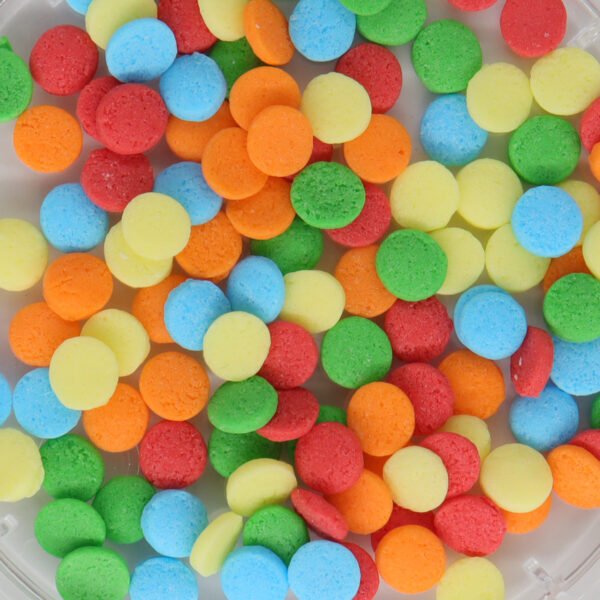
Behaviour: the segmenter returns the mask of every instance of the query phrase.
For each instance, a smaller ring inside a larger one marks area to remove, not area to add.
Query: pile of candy
[[[579,509],[600,508],[600,395],[587,416],[577,398],[600,393],[600,195],[590,183],[569,179],[578,166],[583,143],[592,174],[600,180],[600,63],[584,49],[560,46],[568,19],[562,0],[505,0],[500,23],[501,36],[515,54],[532,60],[530,74],[509,63],[484,64],[477,36],[458,20],[429,21],[425,0],[298,0],[288,19],[272,0],[115,0],[66,0],[86,24],[54,26],[36,41],[27,64],[0,39],[0,121],[14,120],[14,151],[25,165],[42,174],[60,173],[78,161],[85,133],[101,145],[86,155],[78,183],[58,184],[40,202],[40,229],[21,219],[0,218],[0,289],[18,293],[42,283],[43,297],[13,315],[7,340],[16,358],[33,368],[12,387],[0,374],[0,425],[0,479],[0,502],[17,502],[44,490],[52,499],[36,516],[35,535],[44,551],[61,559],[55,581],[64,600],[196,600],[204,578],[218,573],[227,600],[285,600],[290,590],[298,600],[371,600],[382,581],[401,594],[419,594],[437,586],[436,600],[504,600],[504,578],[489,559],[508,534],[525,534],[541,526],[551,512],[552,494]],[[419,140],[430,160],[411,162],[413,140],[401,122],[387,113],[401,97],[403,68],[389,47],[412,43],[412,66],[425,89],[438,95],[423,112]],[[204,504],[190,489],[209,467],[226,479],[224,509],[210,518]],[[324,403],[306,386],[320,364],[328,381],[349,391],[345,407]],[[516,442],[493,447],[487,423],[515,388],[508,423]],[[138,448],[140,474],[105,479],[105,456]],[[315,63],[337,62],[301,88],[284,67],[298,54]],[[549,331],[528,324],[529,315],[514,295],[543,286],[543,319]],[[157,555],[130,569],[121,555],[104,544],[130,545],[144,540]],[[76,115],[52,105],[30,106],[34,82],[50,96],[78,95]],[[481,157],[491,135],[507,134],[508,162]],[[156,174],[147,153],[164,141],[178,161]],[[331,272],[317,269],[327,245],[345,249]],[[448,0],[458,11],[483,11],[497,0]],[[129,311],[108,307],[125,286],[136,290]],[[371,552],[346,540],[349,533],[370,537]],[[452,317],[437,296],[457,298]],[[109,75],[96,78],[102,50]],[[208,419],[211,433],[207,444],[198,426]],[[510,361],[510,383],[496,361]],[[448,566],[447,549],[465,556]],[[577,129],[567,117],[583,114]],[[49,262],[49,244],[61,254]],[[449,351],[453,332],[461,346]]]

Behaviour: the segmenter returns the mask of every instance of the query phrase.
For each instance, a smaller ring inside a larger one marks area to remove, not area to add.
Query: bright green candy
[[[427,20],[428,13],[426,4],[424,0],[392,0],[386,7],[376,14],[359,13],[357,20],[357,26],[360,33],[363,37],[372,42],[388,46],[396,46],[406,44],[415,38]]]
[[[389,5],[391,0],[340,0],[341,3],[349,10],[357,15],[373,15],[381,12]]]
[[[217,389],[209,403],[208,410],[208,417],[213,426],[227,433],[240,434],[254,432],[268,423],[275,414],[278,404],[278,396],[276,391],[270,383],[260,376],[254,376],[239,382],[227,382]]]
[[[0,123],[17,118],[30,104],[33,92],[33,81],[27,65],[22,58],[13,52],[7,37],[0,37]]]
[[[296,176],[292,185],[291,192],[292,204],[298,216],[311,226],[323,229],[331,229],[344,227],[356,219],[363,209],[366,197],[364,187],[359,177],[347,167],[338,163],[330,162],[317,162],[307,167]]]
[[[340,321],[325,334],[322,345],[321,357],[324,370],[332,381],[346,388],[355,389],[365,384],[383,379],[389,370],[392,362],[392,351],[390,342],[384,331],[377,325],[368,319],[360,317],[349,317]]]
[[[534,185],[554,185],[569,177],[577,167],[581,151],[581,143],[578,133],[571,123],[557,116],[543,115],[526,120],[512,135],[509,144],[509,156],[510,162],[516,172],[528,182]]]
[[[79,548],[89,546],[101,546],[106,538],[106,526],[103,519],[97,511],[86,503],[75,499],[54,500],[41,509],[36,518],[34,532],[40,546],[48,553],[61,558]]]
[[[243,531],[243,543],[247,546],[257,545],[266,547],[279,556],[288,565],[297,550],[303,545],[309,542],[309,536],[307,527],[303,519],[293,511],[283,506],[277,505],[272,505],[259,510],[252,515],[245,524]]]
[[[316,423],[317,424],[328,422],[337,422],[346,426],[347,424],[347,414],[345,410],[339,407],[330,405],[321,405]]]
[[[123,600],[127,595],[129,590],[130,578],[128,567],[124,559],[114,551],[105,548],[91,547],[84,547],[76,550],[67,555],[59,565],[56,576],[57,589],[64,600]]]
[[[105,467],[102,456],[92,444],[80,436],[69,434],[59,438],[47,441],[41,446],[40,451],[45,473],[43,487],[48,494],[55,498],[74,498],[84,501],[88,501],[96,494],[104,479]]]
[[[262,63],[252,50],[246,38],[244,37],[236,41],[231,42],[223,41],[218,41],[212,48],[209,55],[218,65],[223,73],[228,87],[228,93],[230,92],[233,85],[238,78],[248,71],[262,65]]]
[[[421,31],[415,40],[412,50],[412,60],[413,66],[418,76],[429,91],[441,94],[459,92],[465,90],[471,78],[482,68],[482,51],[478,40],[474,33],[466,26],[454,20],[447,19],[434,22]]]
[[[311,270],[317,265],[323,253],[324,243],[322,231],[307,224],[299,218],[295,218],[290,227],[283,233],[273,238],[266,240],[252,240],[251,245],[252,254],[267,257],[274,261],[284,275],[291,272],[303,270]]]
[[[381,245],[376,257],[376,270],[386,289],[400,299],[411,302],[423,300],[432,296],[438,291],[444,282],[449,264],[446,255],[434,239],[426,233],[417,230],[403,229],[395,232],[388,236]]]
[[[590,424],[591,428],[596,429],[600,429],[600,395],[595,397],[592,403],[591,407]]]
[[[215,471],[224,477],[228,477],[239,467],[249,461],[259,458],[279,459],[281,452],[281,444],[266,439],[254,432],[243,434],[226,433],[215,428],[212,433],[209,442],[209,459]]]
[[[107,538],[115,543],[124,544],[130,544],[135,543],[143,539],[143,533],[141,527],[141,517],[144,509],[155,493],[155,489],[141,476],[120,476],[112,479],[99,491],[93,503],[94,507],[103,518],[107,528]]]

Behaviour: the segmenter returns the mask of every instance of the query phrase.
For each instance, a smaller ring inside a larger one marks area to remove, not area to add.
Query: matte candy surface
[[[338,509],[321,496],[309,490],[298,488],[291,493],[291,501],[295,509],[312,529],[320,535],[338,541],[342,540],[347,536],[349,529],[345,519]]]
[[[0,46],[0,87],[3,91],[2,99],[0,101],[0,122],[11,120],[19,116],[27,107],[31,101],[33,90],[33,83],[31,75],[27,66],[21,57],[11,51],[10,46],[3,43]]]
[[[585,261],[585,263],[590,271],[597,277],[600,273],[600,261],[599,257],[600,243],[600,224],[594,224],[589,230],[584,239],[583,246],[583,254]]]
[[[4,425],[4,424],[10,415],[12,407],[12,391],[10,385],[6,379],[5,376],[0,373],[0,425]]]
[[[30,437],[18,430],[10,428],[2,428],[0,432],[0,502],[16,502],[33,496],[40,490],[44,476],[44,469],[38,448],[34,440]]]
[[[277,411],[269,422],[258,430],[259,435],[275,442],[283,442],[297,439],[308,433],[316,423],[319,415],[319,403],[313,393],[303,388],[297,388],[290,390],[278,390],[278,402]]]
[[[198,0],[160,0],[158,7],[158,18],[167,24],[174,33],[177,43],[177,48],[181,54],[187,54],[195,52],[205,52],[217,41],[215,36],[208,29],[200,11]]]
[[[577,396],[584,396],[600,392],[600,338],[590,342],[582,343],[570,343],[554,337],[555,357],[551,375],[551,379],[557,387],[569,394]]]
[[[147,560],[136,567],[133,573],[129,593],[132,600],[159,600],[171,594],[181,600],[197,600],[199,591],[197,579],[191,570],[181,562],[173,559],[160,557]]]
[[[583,242],[586,234],[592,226],[600,220],[600,196],[594,187],[586,182],[575,180],[569,180],[559,184],[559,187],[565,191],[575,200],[581,211],[583,219],[583,232],[578,244]]]
[[[249,44],[260,59],[269,65],[283,65],[289,63],[294,56],[295,50],[290,38],[287,19],[279,7],[269,0],[250,0],[244,10],[244,29]]]
[[[427,20],[428,13],[426,4],[424,0],[395,0],[387,3],[387,6],[372,14],[359,15],[357,19],[358,30],[363,37],[372,42],[386,46],[396,46],[406,44],[415,38]]]
[[[545,330],[529,326],[527,334],[523,343],[519,349],[511,358],[511,379],[516,392],[520,395],[534,398],[539,396],[548,382],[553,365],[554,349],[552,338]]]
[[[436,594],[436,600],[479,600],[482,594],[486,594],[489,600],[503,600],[505,596],[505,588],[503,576],[494,564],[484,558],[465,558],[459,560],[450,566],[442,578]],[[465,581],[469,581],[469,585],[465,587]]]
[[[199,0],[200,11],[205,22],[209,30],[216,38],[226,41],[235,41],[243,37],[244,33],[243,15],[247,0],[227,0],[221,3],[215,3],[208,0]]]
[[[490,453],[491,447],[491,438],[489,429],[485,421],[477,417],[469,415],[456,415],[449,418],[440,431],[455,433],[463,436],[470,440],[477,448],[482,461]]]

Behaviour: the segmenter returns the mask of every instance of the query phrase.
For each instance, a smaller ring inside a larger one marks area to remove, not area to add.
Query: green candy
[[[0,37],[0,122],[5,122],[16,118],[27,109],[31,101],[33,92],[33,81],[27,65],[22,58],[13,52],[7,37]]]
[[[389,5],[391,0],[340,0],[341,3],[349,10],[357,15],[373,15],[381,12]]]
[[[346,426],[347,424],[347,414],[345,410],[339,407],[330,405],[321,405],[316,423],[317,424],[328,422],[337,422]]]
[[[388,46],[397,46],[405,44],[414,39],[423,27],[427,19],[428,13],[426,4],[424,0],[394,0],[377,13],[359,13],[357,20],[357,26],[360,33],[363,37],[372,42]]]
[[[600,429],[600,395],[595,397],[592,403],[591,407],[590,424],[591,428],[596,429]]]
[[[242,75],[248,71],[262,65],[260,59],[255,55],[246,38],[244,37],[236,41],[231,42],[223,41],[218,41],[212,48],[209,55],[218,65],[223,73],[228,87],[228,95],[236,80]]]
[[[133,544],[143,539],[143,534],[141,526],[141,517],[144,509],[155,493],[155,488],[142,477],[138,476],[120,476],[112,479],[99,491],[93,503],[94,507],[105,521],[107,530],[107,538],[115,543],[124,544]]]
[[[102,546],[106,538],[106,526],[100,514],[93,508],[83,501],[74,499],[63,499],[52,501],[40,510],[35,521],[34,532],[40,546],[48,553],[61,558],[79,548],[89,546]]]

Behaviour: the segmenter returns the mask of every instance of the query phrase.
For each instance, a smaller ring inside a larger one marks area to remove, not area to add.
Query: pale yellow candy
[[[386,462],[383,469],[383,477],[391,491],[395,504],[414,512],[427,512],[438,508],[445,500],[448,490],[448,473],[440,457],[430,450],[419,446],[411,446],[397,450]]]
[[[168,277],[171,272],[173,259],[170,258],[158,261],[144,258],[135,253],[127,243],[123,235],[122,224],[119,222],[111,228],[105,240],[104,247],[104,254],[107,266],[115,278],[132,288],[140,288],[149,287],[159,283]]]
[[[131,21],[142,18],[157,18],[157,6],[155,0],[92,0],[85,17],[86,30],[92,39],[100,48],[105,49],[114,33],[122,26]]]
[[[453,295],[461,293],[473,285],[481,275],[485,267],[485,253],[480,241],[468,231],[464,229],[451,227],[435,231],[429,235],[438,243],[446,255],[448,260],[447,274],[443,284],[437,293],[441,295]]]
[[[582,235],[578,244],[582,244],[586,234],[592,226],[600,220],[600,195],[594,187],[586,182],[574,180],[569,180],[559,184],[559,187],[566,191],[575,201],[578,205],[581,211],[583,219],[583,230]]]
[[[19,219],[6,218],[0,220],[0,289],[13,292],[24,291],[34,286],[41,278],[47,265],[48,257],[48,246],[41,232],[29,222]]]
[[[600,279],[600,221],[590,228],[585,237],[583,244],[583,254],[585,262],[588,268],[594,276]]]
[[[473,120],[484,130],[494,133],[506,133],[514,131],[527,119],[531,111],[533,99],[529,79],[524,72],[512,64],[500,62],[483,66],[481,70],[473,76],[468,85],[466,95],[468,111]]]
[[[288,463],[272,459],[262,458],[252,460],[242,465],[232,473],[227,482],[226,491],[226,499],[231,510],[242,516],[250,516],[258,510],[268,505],[283,503],[288,499],[291,493],[297,486],[297,481],[292,467]]]
[[[594,56],[581,48],[571,47],[557,49],[539,59],[533,66],[531,70],[531,88],[535,99],[542,108],[551,114],[568,116],[577,114],[585,110],[600,94],[600,64]]]
[[[119,375],[122,377],[130,375],[137,370],[147,357],[150,351],[150,342],[149,337],[145,329],[138,319],[125,311],[116,309],[107,309],[93,315],[85,324],[80,334],[98,339],[105,344],[115,353],[119,366]]]
[[[485,158],[474,161],[460,170],[456,176],[459,188],[460,196],[458,207],[458,213],[472,226],[485,230],[496,229],[510,222],[513,210],[515,205],[523,193],[523,186],[518,176],[508,165],[498,160]]]
[[[551,470],[543,455],[531,447],[521,444],[514,443],[501,446],[493,450],[487,457],[481,466],[480,483],[485,494],[501,508],[507,511],[517,513],[526,513],[536,510],[546,501],[552,490],[553,478]]]
[[[40,490],[44,477],[44,470],[39,450],[33,439],[19,430],[4,427],[0,432],[0,502],[16,502],[33,496]]]
[[[280,319],[300,325],[312,333],[320,333],[333,327],[339,320],[344,310],[345,302],[345,293],[341,284],[329,273],[317,270],[305,270],[286,274],[284,278],[285,286],[285,303],[280,315]]]
[[[449,567],[439,583],[436,594],[436,600],[505,600],[505,587],[503,575],[495,565],[485,558],[475,557],[460,559]]]
[[[480,457],[482,460],[490,454],[491,446],[491,437],[489,429],[485,421],[477,417],[469,415],[453,415],[439,431],[454,433],[467,438],[477,447]]]
[[[189,559],[191,567],[203,577],[208,577],[219,572],[228,556],[234,549],[243,528],[243,517],[233,512],[226,512],[210,522],[197,539],[194,545]]]
[[[533,255],[520,245],[515,236],[511,225],[507,224],[492,234],[488,241],[486,248],[486,266],[488,274],[495,284],[510,292],[522,292],[530,289],[541,283],[550,263],[550,259]]]
[[[113,351],[104,343],[92,337],[82,336],[69,339],[62,343],[55,352],[51,360],[49,371],[49,375],[51,387],[61,403],[69,408],[77,410],[90,410],[107,404],[117,388],[119,376],[119,364]]]
[[[202,16],[207,27],[212,34],[220,40],[229,42],[238,40],[245,36],[244,25],[244,9],[249,0],[198,0],[198,2]]]
[[[459,190],[457,182],[452,172],[440,163],[433,161],[424,161],[410,165],[393,183],[390,197],[392,214],[396,222],[403,227],[421,230],[427,232],[442,228],[446,226],[456,211],[459,203]]]
[[[262,320],[252,314],[241,311],[234,311],[222,315],[213,322],[207,331],[204,338],[204,359],[208,367],[216,376],[229,381],[241,381],[255,375],[261,368],[269,352],[271,340],[269,329]]]
[[[339,73],[333,72],[317,76],[309,82],[302,96],[301,110],[310,121],[315,136],[324,142],[332,144],[340,144],[354,139],[364,132],[369,125],[372,112],[370,98],[364,87],[355,80]]]

